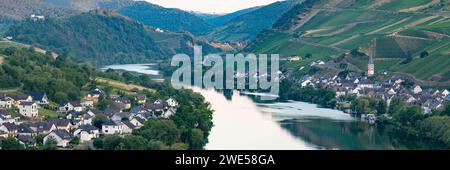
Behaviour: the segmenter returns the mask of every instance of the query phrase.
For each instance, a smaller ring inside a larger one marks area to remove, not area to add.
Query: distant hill
[[[245,51],[257,53],[278,53],[284,58],[294,56],[313,56],[300,62],[288,63],[283,68],[298,70],[304,66],[308,66],[312,61],[321,60],[335,60],[344,54],[348,54],[353,50],[358,50],[368,55],[373,40],[377,39],[375,62],[376,71],[380,73],[384,71],[407,74],[421,80],[431,81],[448,82],[450,78],[449,56],[450,52],[449,46],[450,42],[450,20],[445,1],[427,0],[406,0],[384,1],[369,0],[365,1],[343,0],[306,0],[305,2],[294,7],[280,18],[274,25],[272,29],[260,33],[254,41],[248,45]],[[367,70],[368,57],[357,58],[351,57],[338,62],[349,64],[352,70],[361,71]],[[429,54],[424,58],[419,57],[425,52]]]
[[[49,17],[53,17],[55,18],[72,16],[78,14],[78,12],[73,10],[68,9],[55,6],[42,3],[40,0],[0,0],[0,36],[11,26],[24,19],[29,18],[32,14],[41,15]]]
[[[96,65],[100,65],[122,63],[141,63],[150,61],[156,59],[167,58],[177,53],[184,53],[191,54],[193,44],[201,44],[206,52],[216,51],[217,50],[206,42],[200,40],[189,34],[167,32],[163,33],[155,31],[155,29],[136,22],[111,11],[97,10],[63,19],[54,19],[50,18],[43,21],[37,21],[27,20],[22,23],[11,28],[6,34],[13,36],[16,41],[50,50],[66,56],[68,56],[79,62],[88,62]]]
[[[221,14],[213,14],[200,12],[192,11],[186,11],[208,22],[208,20],[209,20],[219,17],[224,16]]]
[[[294,6],[300,2],[297,0],[289,0],[285,1],[276,2],[272,4],[255,9],[248,9],[252,12],[244,11],[240,12],[249,12],[242,15],[233,18],[229,21],[214,29],[207,37],[213,40],[220,41],[247,41],[251,40],[256,37],[259,32],[265,29],[271,28],[274,23],[286,12],[288,11]]]
[[[50,5],[43,3],[39,0],[0,0],[0,18],[6,18],[14,20],[21,20],[30,17],[31,14],[42,15],[52,17],[65,17],[74,15],[79,12],[72,10],[59,7],[52,5]]]
[[[101,9],[111,9],[118,13],[150,26],[156,27],[173,32],[188,31],[196,35],[204,34],[212,30],[212,27],[202,19],[192,13],[177,9],[171,8],[166,8],[143,1],[121,0],[43,0],[47,3],[75,10],[87,11],[100,8]]]
[[[254,7],[241,10],[227,14],[223,15],[215,16],[211,17],[203,18],[207,22],[213,26],[219,26],[224,24],[235,18],[240,16],[254,11],[262,7],[260,6],[256,7]]]
[[[119,13],[125,16],[127,16],[135,20],[151,26],[158,27],[166,30],[173,31],[188,31],[196,35],[202,35],[207,33],[211,31],[212,27],[203,20],[196,16],[188,12],[177,9],[164,8],[162,7],[145,2],[136,2],[131,5],[115,10]]]

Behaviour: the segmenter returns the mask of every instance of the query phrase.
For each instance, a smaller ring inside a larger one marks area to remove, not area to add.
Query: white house
[[[78,128],[78,129],[74,131],[74,136],[76,136],[80,138],[80,142],[87,142],[92,140],[93,139],[98,137],[100,132],[99,133],[99,129],[97,127],[90,125],[83,125]]]
[[[68,146],[71,139],[71,135],[68,131],[64,130],[56,130],[54,131],[53,131],[46,136],[44,138],[44,144],[48,142],[50,139],[54,139],[59,147],[66,147]]]
[[[174,99],[172,98],[170,98],[166,100],[167,103],[169,107],[177,107],[178,106],[178,102]]]
[[[146,120],[138,116],[135,116],[135,117],[130,120],[130,121],[134,126],[139,127],[143,126],[144,125]]]
[[[33,98],[31,96],[27,95],[16,95],[11,97],[14,101],[14,105],[17,107],[19,107],[19,104],[22,102],[32,102],[33,100]]]
[[[38,105],[34,102],[21,102],[19,105],[19,113],[24,116],[27,117],[37,117],[38,115]]]
[[[442,93],[443,96],[448,96],[450,93],[446,88]]]
[[[2,125],[4,123],[14,123],[15,121],[15,119],[10,115],[6,114],[4,110],[0,110],[0,125]]]
[[[47,95],[45,93],[37,92],[33,92],[28,94],[30,95],[28,96],[31,96],[33,101],[34,102],[38,104],[39,105],[48,105],[49,103]]]
[[[15,134],[17,133],[19,128],[16,124],[12,123],[5,123],[0,126],[0,131],[10,134]]]
[[[174,114],[176,113],[176,108],[170,108],[168,109],[163,113],[162,117],[165,118],[169,118]]]
[[[422,92],[422,88],[418,85],[414,87],[416,88],[413,89],[413,93],[416,94],[417,94]]]
[[[65,103],[61,104],[58,111],[61,112],[68,112],[73,111],[80,112],[84,111],[84,107],[78,102],[67,102],[69,103]]]
[[[95,117],[95,115],[93,116],[87,113],[83,115],[83,119],[81,124],[84,125],[92,125],[93,121],[93,120]]]
[[[102,133],[105,134],[122,134],[123,132],[123,127],[121,123],[116,123],[112,121],[111,121],[104,123],[102,126]]]
[[[80,103],[83,107],[88,108],[93,108],[94,106],[94,101],[92,100],[84,100]]]
[[[302,58],[298,56],[294,56],[289,59],[290,62],[301,61],[302,59]]]
[[[11,108],[13,106],[14,102],[14,100],[12,98],[5,96],[0,95],[0,108]]]
[[[70,130],[73,126],[69,120],[65,119],[51,119],[53,120],[49,120],[48,123],[55,125],[58,130],[63,130],[70,131]]]
[[[28,135],[19,135],[15,138],[23,145],[28,146],[36,146],[36,142],[32,136]]]
[[[131,134],[134,129],[137,129],[137,127],[129,121],[124,121],[123,124],[123,134]]]

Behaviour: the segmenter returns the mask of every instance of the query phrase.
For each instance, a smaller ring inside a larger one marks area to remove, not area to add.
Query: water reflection
[[[305,142],[298,138],[293,137],[287,130],[280,127],[277,122],[273,120],[271,116],[263,114],[258,108],[258,107],[250,98],[239,95],[235,93],[231,96],[231,100],[228,100],[224,95],[213,90],[204,90],[196,88],[194,91],[201,93],[207,101],[211,103],[214,114],[213,118],[214,126],[209,137],[209,142],[206,146],[206,149],[224,150],[235,149],[256,150],[265,149],[270,150],[274,149],[287,150],[301,150],[314,149],[313,145]]]
[[[232,91],[227,91],[220,93],[213,90],[206,90],[197,88],[193,91],[200,92],[211,105],[214,111],[213,120],[214,126],[209,137],[209,142],[206,146],[206,149],[211,149],[226,150],[233,149],[237,150],[241,149],[248,150],[265,150],[278,149],[282,150],[331,149],[395,149],[386,138],[378,132],[376,127],[361,122],[347,114],[340,111],[329,109],[319,108],[315,105],[301,102],[265,103],[256,102],[249,97],[240,95]],[[118,65],[108,66],[105,68],[118,69],[152,75],[158,74],[156,70],[149,70],[149,64],[137,64],[133,65]]]

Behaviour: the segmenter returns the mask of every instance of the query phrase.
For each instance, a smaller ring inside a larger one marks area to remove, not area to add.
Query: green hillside
[[[7,34],[13,36],[16,41],[42,48],[51,50],[63,55],[71,57],[79,62],[88,62],[96,65],[100,65],[118,63],[143,63],[152,60],[170,57],[177,53],[192,53],[191,44],[198,44],[203,45],[204,51],[208,52],[217,50],[207,43],[197,39],[188,34],[168,33],[159,33],[150,28],[110,11],[99,10],[63,19],[48,19],[44,21],[26,21],[10,29]]]
[[[213,29],[206,21],[191,13],[173,8],[166,8],[143,1],[123,0],[44,0],[46,3],[70,9],[85,12],[97,9],[109,9],[132,19],[150,26],[162,28],[162,29],[174,32],[183,31],[188,31],[196,35],[205,34]]]
[[[205,21],[209,23],[210,25],[215,26],[215,27],[220,26],[234,19],[235,18],[240,16],[254,11],[262,7],[258,6],[258,7],[254,7],[241,10],[227,14],[223,15],[221,15],[213,17],[205,18]]]
[[[258,33],[264,29],[271,28],[274,23],[286,12],[290,10],[294,5],[298,4],[298,0],[288,0],[274,3],[257,9],[234,18],[227,22],[216,28],[210,33],[206,37],[212,40],[217,41],[247,41],[251,40],[256,37]]]
[[[355,49],[368,54],[368,48],[372,41],[377,38],[376,53],[377,62],[382,66],[376,66],[377,71],[387,70],[397,72],[409,73],[419,79],[438,81],[448,81],[448,69],[442,66],[450,61],[449,53],[445,49],[450,38],[450,22],[448,16],[439,12],[430,12],[426,13],[416,12],[425,9],[419,8],[425,4],[435,8],[440,4],[432,5],[430,0],[390,1],[383,3],[373,0],[354,1],[350,0],[332,0],[310,1],[306,0],[304,4],[299,4],[277,21],[272,30],[261,33],[248,47],[245,51],[260,53],[278,53],[284,58],[296,55],[300,56],[311,55],[313,57],[296,64],[289,64],[288,67],[298,67],[308,65],[308,62],[320,59],[329,60]],[[351,64],[356,66],[361,70],[366,70],[367,61],[361,60],[348,60]],[[424,52],[429,53],[429,57],[423,58],[418,57]],[[412,62],[402,63],[408,57],[413,57]],[[425,69],[417,69],[416,66],[423,66]],[[409,12],[403,12],[406,8]]]

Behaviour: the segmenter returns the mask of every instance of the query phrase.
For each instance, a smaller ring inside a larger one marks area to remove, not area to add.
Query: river
[[[313,104],[292,101],[279,103],[257,103],[249,97],[244,95],[240,95],[236,92],[232,95],[231,99],[227,99],[223,94],[212,90],[194,88],[193,90],[203,95],[211,105],[214,111],[213,118],[214,127],[212,129],[209,138],[209,142],[204,148],[214,150],[302,150],[325,149],[350,149],[354,150],[377,149],[396,149],[390,143],[388,139],[379,133],[376,127],[360,121],[353,117],[340,111],[330,109],[320,108]],[[150,65],[146,64],[131,65],[116,65],[106,67],[113,69],[132,71],[145,74],[150,74],[154,75],[160,73],[156,70],[151,70]]]

